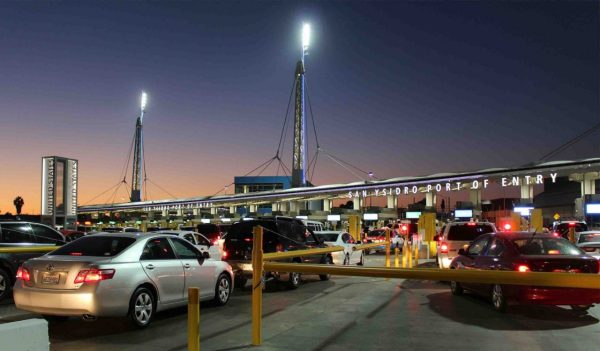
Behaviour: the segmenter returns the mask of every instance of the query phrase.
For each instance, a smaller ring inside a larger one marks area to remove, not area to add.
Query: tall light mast
[[[310,25],[304,22],[302,30],[302,49],[301,60],[298,61],[295,72],[295,108],[294,131],[293,159],[292,176],[292,187],[303,187],[307,185],[306,174],[306,156],[307,152],[306,137],[305,97],[305,57],[308,53],[310,38]]]
[[[136,128],[134,146],[134,155],[133,164],[132,183],[130,201],[133,202],[137,202],[141,201],[141,193],[143,181],[143,118],[147,101],[147,94],[142,91],[141,97],[140,110],[140,114],[136,122]]]

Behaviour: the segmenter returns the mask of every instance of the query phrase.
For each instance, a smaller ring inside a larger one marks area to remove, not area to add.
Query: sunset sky
[[[303,22],[310,22],[314,30],[305,73],[321,146],[328,152],[382,178],[524,165],[535,160],[600,121],[599,2],[578,2],[198,2],[135,1],[119,2],[1,2],[0,9],[0,150],[3,159],[0,175],[0,212],[14,212],[13,199],[20,194],[25,200],[24,213],[40,213],[41,156],[55,155],[79,159],[80,204],[126,201],[129,195],[123,187],[116,195],[97,196],[120,181],[138,116],[140,90],[148,92],[149,100],[144,123],[146,166],[149,179],[177,197],[209,195],[274,156],[286,112],[295,65],[300,56],[300,31]],[[314,184],[341,183],[359,179],[321,155],[313,180]],[[600,156],[598,132],[560,154],[554,159],[576,159]],[[171,197],[151,183],[147,192],[151,199]],[[291,169],[291,138],[288,134],[284,160]],[[314,153],[314,135],[310,132],[309,155]],[[126,181],[131,184],[131,171],[128,167]],[[277,167],[272,167],[264,174],[274,174]]]

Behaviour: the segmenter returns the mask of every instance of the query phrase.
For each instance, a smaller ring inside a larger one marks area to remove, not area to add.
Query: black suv
[[[552,232],[558,234],[564,238],[569,239],[568,237],[569,229],[574,227],[574,231],[577,232],[587,231],[588,229],[586,222],[582,221],[573,220],[567,221],[558,221],[553,223]]]
[[[65,244],[65,237],[57,231],[45,225],[21,221],[0,221],[0,247],[33,247],[38,246],[61,245]],[[22,253],[0,253],[0,300],[8,296],[15,280],[15,276],[18,268],[22,263],[29,259],[43,255],[45,251],[40,252]]]
[[[263,226],[263,249],[265,253],[289,251],[321,247],[325,247],[301,221],[293,218],[277,217],[272,219],[258,219],[234,223],[229,230],[224,242],[224,259],[232,266],[235,276],[235,286],[243,287],[252,275],[251,259],[253,243],[253,227],[258,226]],[[301,273],[265,272],[267,280],[277,280],[286,282],[289,288],[294,289],[299,286],[301,279]],[[321,254],[319,255],[303,256],[285,260],[280,260],[277,262],[293,262],[333,264],[331,254]],[[321,280],[329,280],[329,274],[318,275]]]

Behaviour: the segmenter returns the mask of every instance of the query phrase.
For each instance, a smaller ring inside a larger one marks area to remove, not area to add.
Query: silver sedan
[[[355,240],[349,233],[340,231],[315,231],[313,234],[327,246],[342,246],[345,251],[335,252],[331,253],[333,259],[333,263],[339,265],[350,265],[352,264],[363,265],[364,261],[363,250],[355,251],[354,247],[358,244]]]
[[[128,316],[137,327],[146,327],[151,321],[155,312],[187,304],[187,292],[189,287],[199,287],[201,300],[212,300],[221,306],[228,302],[233,286],[232,281],[233,273],[230,265],[226,262],[208,259],[208,254],[201,253],[194,245],[173,235],[133,233],[115,233],[85,236],[43,256],[26,261],[18,271],[14,291],[14,300],[17,308],[56,318],[68,316],[81,316],[85,319],[104,317]]]

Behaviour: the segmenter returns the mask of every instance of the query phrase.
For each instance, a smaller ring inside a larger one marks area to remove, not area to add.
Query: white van
[[[444,226],[437,242],[437,259],[439,268],[449,268],[452,259],[458,255],[458,250],[461,248],[465,248],[474,240],[482,234],[496,232],[496,228],[494,224],[487,222],[453,222],[449,223]]]

